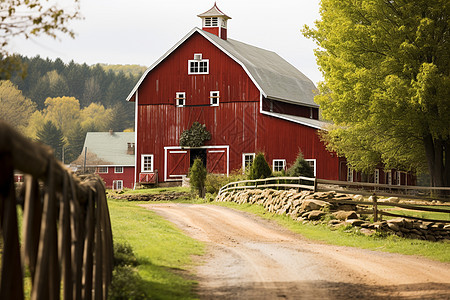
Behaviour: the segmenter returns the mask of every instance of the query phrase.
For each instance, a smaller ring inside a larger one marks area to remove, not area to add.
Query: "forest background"
[[[134,103],[128,103],[125,99],[147,67],[135,65],[109,65],[99,64],[91,66],[84,64],[78,64],[73,61],[66,64],[60,59],[52,60],[39,57],[31,58],[20,56],[21,61],[26,68],[25,74],[18,73],[11,76],[10,80],[0,80],[0,120],[5,120],[19,131],[29,137],[40,141],[50,146],[54,149],[56,157],[67,164],[76,159],[81,153],[87,131],[133,131],[134,123]]]

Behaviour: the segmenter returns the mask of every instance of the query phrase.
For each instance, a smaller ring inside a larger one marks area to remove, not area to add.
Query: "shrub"
[[[206,177],[205,185],[205,189],[207,193],[213,194],[217,194],[219,192],[220,188],[227,184],[231,182],[246,180],[246,175],[242,174],[242,170],[238,169],[231,172],[230,172],[229,176],[218,174],[214,174],[208,173]]]
[[[138,273],[130,266],[118,266],[114,268],[112,281],[109,289],[108,298],[111,299],[128,299],[132,300],[137,299],[148,299],[148,296],[146,292],[144,282]]]
[[[269,177],[272,175],[272,171],[265,158],[263,153],[258,153],[255,157],[255,158],[250,168],[249,177],[250,180],[261,179]]]
[[[132,247],[128,244],[124,243],[118,243],[114,244],[114,266],[123,266],[127,265],[132,266],[136,266],[138,263],[133,251]]]
[[[301,151],[299,151],[298,155],[293,165],[289,168],[287,172],[288,176],[296,177],[300,176],[309,177],[314,177],[314,172],[313,170],[306,160],[305,160]]]
[[[191,189],[198,192],[199,197],[203,198],[204,194],[205,181],[206,179],[207,171],[200,158],[196,158],[192,166],[189,171],[189,174]]]
[[[181,147],[198,147],[203,146],[204,142],[210,140],[211,138],[211,134],[206,129],[206,125],[202,124],[198,122],[194,122],[190,129],[188,129],[182,132],[179,142]]]

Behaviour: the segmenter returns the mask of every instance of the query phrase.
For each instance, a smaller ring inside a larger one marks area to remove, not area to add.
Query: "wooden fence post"
[[[314,178],[314,187],[313,191],[314,193],[317,192],[317,178]]]
[[[374,218],[374,222],[377,222],[378,220],[378,216],[377,201],[377,197],[375,193],[374,192],[372,196],[373,204],[373,210]]]

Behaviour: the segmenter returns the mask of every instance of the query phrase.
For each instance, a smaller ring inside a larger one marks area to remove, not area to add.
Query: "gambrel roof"
[[[146,71],[142,76],[127,98],[127,101],[132,101],[134,94],[149,72],[160,63],[190,37],[195,33],[199,33],[235,61],[242,66],[264,97],[275,100],[312,107],[319,107],[314,101],[314,93],[316,88],[312,81],[297,69],[274,52],[253,46],[231,39],[224,40],[217,36],[202,30],[198,28],[194,28],[184,37],[150,67]]]

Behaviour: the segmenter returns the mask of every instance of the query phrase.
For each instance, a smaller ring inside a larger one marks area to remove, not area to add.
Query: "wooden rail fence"
[[[378,201],[380,195],[389,197],[394,196],[401,197],[405,197],[409,199],[420,199],[429,201],[436,200],[444,202],[448,202],[448,198],[437,197],[433,197],[424,193],[422,197],[419,196],[421,191],[432,191],[439,195],[444,195],[450,192],[450,188],[442,187],[399,186],[387,185],[382,185],[371,183],[335,181],[304,177],[272,177],[263,179],[232,182],[222,187],[219,191],[218,195],[227,192],[246,189],[261,189],[265,188],[284,189],[310,190],[315,192],[322,191],[336,191],[344,193],[368,195],[372,196],[372,201],[362,201],[338,199],[327,199],[326,201],[331,203],[348,204],[354,204],[371,207],[371,209],[361,209],[356,213],[360,214],[373,215],[374,221],[378,221],[383,216],[399,217],[417,220],[432,222],[450,223],[450,208],[438,208],[433,205],[416,205],[400,203],[384,202]],[[432,219],[396,214],[380,209],[379,206],[385,206],[401,208],[409,210],[418,211],[435,212],[449,214],[448,219]]]
[[[99,177],[93,176],[78,178],[56,160],[48,147],[29,140],[18,133],[4,122],[0,122],[0,226],[2,241],[0,248],[2,252],[0,290],[0,299],[24,299],[24,269],[28,270],[31,278],[30,299],[78,299],[107,299],[109,286],[112,278],[113,260],[113,244],[111,227],[104,185]],[[14,180],[14,169],[27,174],[20,193],[16,195]],[[18,205],[22,207],[23,215],[21,226],[22,230],[21,239],[19,233]]]

